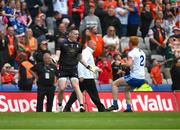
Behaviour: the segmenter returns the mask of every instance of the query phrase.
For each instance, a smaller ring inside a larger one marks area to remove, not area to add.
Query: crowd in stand
[[[53,53],[57,48],[58,44],[66,38],[69,30],[75,27],[79,29],[80,34],[79,41],[85,49],[88,40],[93,40],[96,44],[97,47],[93,55],[97,66],[103,70],[98,77],[98,84],[108,84],[118,76],[122,76],[128,73],[129,68],[126,68],[120,65],[127,60],[128,46],[122,48],[123,44],[122,39],[127,38],[130,36],[139,36],[143,44],[149,43],[148,54],[147,54],[150,58],[147,58],[147,73],[149,73],[153,84],[162,84],[164,79],[171,79],[171,75],[180,76],[180,66],[177,59],[173,64],[172,58],[178,58],[180,55],[180,3],[176,0],[0,0],[0,59],[1,81],[2,84],[16,84],[19,79],[19,73],[18,69],[22,65],[20,61],[20,56],[26,54],[26,58],[32,65],[42,61],[41,56],[41,52],[48,49],[48,44],[55,43]],[[157,57],[151,58],[151,55],[162,56],[166,60],[171,61],[161,64]],[[167,70],[163,76],[162,72],[162,68],[167,68],[163,70]],[[177,81],[180,77],[176,77]],[[170,69],[173,65],[173,70]]]

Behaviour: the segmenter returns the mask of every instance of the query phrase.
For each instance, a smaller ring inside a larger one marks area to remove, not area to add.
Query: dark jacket
[[[114,26],[116,30],[116,34],[119,36],[120,36],[120,32],[118,31],[120,31],[121,23],[119,19],[115,16],[108,16],[110,15],[107,16],[103,19],[104,25],[102,29],[103,33],[103,35],[105,35],[108,27],[110,26]]]
[[[143,11],[141,14],[141,22],[140,29],[142,33],[142,35],[144,38],[147,34],[149,30],[149,28],[153,19],[152,14],[151,12]]]
[[[155,25],[152,29],[154,38],[156,40],[159,42],[159,33],[156,26]],[[157,46],[154,42],[153,44],[150,40],[150,49],[152,50],[156,50]],[[160,28],[162,36],[163,36],[163,38],[164,40],[166,35],[165,34],[165,30],[162,28]]]
[[[27,6],[32,18],[36,17],[38,15],[39,11],[39,6],[38,8],[34,8],[34,7],[36,4],[40,6],[42,6],[42,4],[41,0],[26,0]]]
[[[39,50],[35,51],[33,55],[34,59],[36,62],[37,63],[43,62],[43,54],[49,50],[45,50],[37,49]]]
[[[9,58],[7,59],[11,58],[15,58],[17,54],[18,48],[18,41],[16,37],[14,36],[13,35],[14,39],[14,50],[15,48],[14,54],[15,55],[11,56],[9,54],[8,44],[9,46],[9,40],[8,36],[5,36],[5,46],[4,57]]]

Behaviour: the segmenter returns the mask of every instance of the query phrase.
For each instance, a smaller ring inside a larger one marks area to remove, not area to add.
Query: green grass
[[[180,113],[162,113],[164,112],[158,113],[159,112],[149,113],[122,113],[118,112],[106,113],[81,113],[75,112],[77,113],[0,113],[0,129],[74,129],[104,129],[102,130],[109,129],[180,129]]]

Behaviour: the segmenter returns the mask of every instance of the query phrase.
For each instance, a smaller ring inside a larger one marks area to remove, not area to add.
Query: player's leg
[[[118,102],[117,104],[118,96],[118,87],[123,85],[127,85],[126,81],[124,77],[122,77],[116,80],[112,83],[112,91],[113,101],[113,105],[106,110],[108,111],[117,110],[118,108]]]
[[[74,90],[71,94],[71,95],[67,103],[66,102],[66,106],[64,108],[63,112],[70,112],[71,110],[70,109],[72,105],[77,99],[76,93]],[[79,82],[79,84],[81,92],[83,92],[85,89],[83,83],[85,82]]]
[[[85,110],[84,111],[83,100],[83,96],[81,91],[79,87],[79,81],[77,77],[73,77],[70,79],[73,87],[76,93],[78,101],[79,101],[80,107],[80,112],[84,112]]]
[[[126,104],[127,106],[125,111],[123,112],[132,112],[131,105],[131,97],[130,90],[130,86],[126,85],[125,88],[124,92],[125,94]]]
[[[59,77],[58,84],[58,88],[59,86],[58,90],[58,94],[59,104],[58,111],[61,112],[62,112],[62,107],[63,109],[62,104],[62,103],[64,96],[64,91],[67,85],[66,86],[67,82],[66,84],[67,80],[67,78],[65,77],[61,77],[60,79]]]

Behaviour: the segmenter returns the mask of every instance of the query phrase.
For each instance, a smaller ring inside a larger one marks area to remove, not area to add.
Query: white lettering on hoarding
[[[146,95],[137,94],[132,100],[132,107],[134,111],[174,111],[173,103],[174,103],[172,98],[164,97],[163,98],[160,94],[156,95],[152,95],[144,94]],[[32,98],[28,99],[17,99],[18,95],[14,97],[8,98],[4,95],[0,95],[0,112],[25,112],[36,111],[36,103],[37,103],[36,99]],[[101,97],[101,102],[107,107],[111,106],[113,100],[106,97]],[[120,111],[126,109],[126,100],[123,98],[122,100],[118,100],[119,110]],[[96,106],[91,105],[92,103],[92,101],[85,103],[85,107],[90,111],[98,111],[96,107]],[[58,103],[58,99],[57,95],[54,96],[53,107],[53,111],[56,111],[57,109]],[[79,103],[76,101],[72,106],[72,110],[76,112],[79,111]],[[63,105],[64,107],[66,103],[69,99],[69,95],[65,95],[65,100],[63,100]],[[45,100],[44,103],[44,107],[46,103],[46,101]]]

